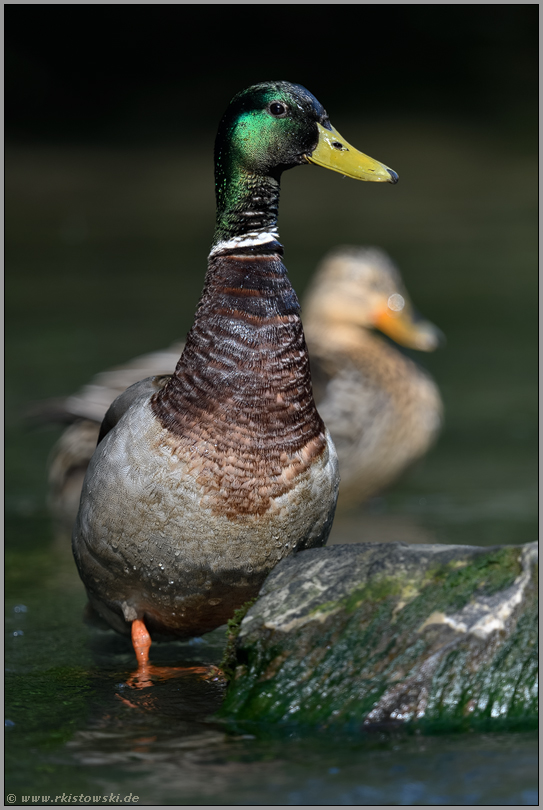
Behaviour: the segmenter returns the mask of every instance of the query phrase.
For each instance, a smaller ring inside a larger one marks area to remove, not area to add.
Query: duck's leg
[[[151,638],[143,620],[139,619],[135,619],[132,623],[131,628],[131,638],[138,665],[137,671],[128,679],[127,683],[131,686],[138,688],[144,688],[152,685],[150,678],[152,667],[149,660],[149,652],[151,645]]]
[[[149,652],[151,645],[151,638],[143,620],[137,619],[132,622],[131,631],[131,637],[138,664],[139,670],[147,670],[149,667]]]
[[[137,689],[152,686],[151,675],[157,680],[162,680],[192,674],[197,674],[210,680],[217,680],[217,672],[221,672],[215,667],[158,667],[151,664],[149,660],[149,652],[151,645],[151,638],[143,620],[137,619],[132,622],[131,629],[131,637],[138,664],[138,669],[126,682]]]

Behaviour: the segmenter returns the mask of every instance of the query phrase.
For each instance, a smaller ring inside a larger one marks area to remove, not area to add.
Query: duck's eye
[[[268,108],[271,115],[278,118],[286,116],[287,112],[287,107],[283,103],[276,101],[270,103],[269,108]]]

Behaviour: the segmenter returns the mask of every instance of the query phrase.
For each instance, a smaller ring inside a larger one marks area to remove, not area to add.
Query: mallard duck
[[[273,82],[255,85],[235,96],[221,121],[215,145],[217,217],[204,288],[183,353],[171,378],[149,378],[133,385],[111,404],[102,424],[98,444],[86,472],[72,542],[75,560],[92,608],[117,632],[131,635],[140,669],[146,669],[153,635],[197,636],[224,623],[240,605],[256,595],[266,575],[286,554],[325,544],[334,516],[339,480],[336,450],[313,400],[308,358],[297,299],[286,273],[276,227],[281,172],[309,162],[358,179],[396,183],[396,173],[352,148],[332,126],[322,104],[300,84]]]
[[[390,484],[410,464],[426,452],[438,434],[442,418],[442,403],[436,386],[422,369],[371,331],[377,327],[399,343],[423,351],[433,351],[443,338],[435,326],[415,316],[398,269],[383,250],[350,246],[334,249],[321,262],[302,301],[305,335],[310,359],[314,399],[336,447],[340,472],[339,507],[351,507],[361,503]],[[96,446],[102,420],[111,402],[132,384],[148,376],[171,374],[185,345],[179,342],[164,350],[143,355],[126,364],[101,373],[78,392],[53,406],[52,418],[73,422],[64,432],[53,449],[49,466],[50,506],[59,526],[71,531],[77,512],[85,470]]]
[[[425,351],[435,350],[443,337],[434,324],[416,318],[398,269],[384,252],[376,248],[343,247],[336,249],[324,258],[302,303],[305,333],[310,353],[314,394],[320,414],[331,434],[338,454],[341,479],[339,506],[353,506],[385,488],[410,464],[426,452],[438,434],[442,419],[442,402],[436,385],[420,367],[370,330],[377,328],[405,346]]]

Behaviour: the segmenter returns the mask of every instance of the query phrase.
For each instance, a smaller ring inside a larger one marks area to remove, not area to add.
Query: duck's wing
[[[107,410],[101,425],[98,440],[98,445],[107,434],[118,422],[135,401],[145,395],[150,396],[160,390],[168,381],[172,375],[156,375],[139,381],[130,386],[113,401]]]
[[[335,375],[335,369],[331,368],[320,355],[317,349],[312,347],[308,339],[308,351],[310,360],[311,380],[314,399],[317,406],[325,399],[328,385]]]
[[[174,370],[184,347],[184,343],[178,342],[166,349],[146,354],[133,359],[125,364],[109,369],[96,375],[91,381],[74,394],[64,399],[49,400],[34,406],[29,414],[30,418],[43,422],[59,422],[70,423],[80,419],[85,419],[100,424],[112,402],[128,388],[138,382],[150,377],[171,374]]]

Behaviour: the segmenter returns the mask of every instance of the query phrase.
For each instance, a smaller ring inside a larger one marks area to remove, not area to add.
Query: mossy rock
[[[268,577],[257,600],[243,620],[235,646],[237,665],[220,714],[234,720],[321,726],[352,726],[409,722],[437,724],[445,728],[474,726],[532,725],[537,715],[537,545],[489,547],[389,544],[346,545],[305,551],[282,561]]]

